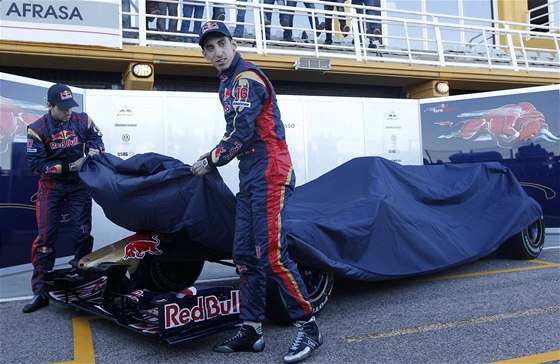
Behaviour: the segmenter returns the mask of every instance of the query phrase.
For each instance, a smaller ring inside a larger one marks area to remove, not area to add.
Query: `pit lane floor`
[[[547,236],[545,248],[537,260],[523,261],[488,258],[434,275],[413,279],[367,284],[337,280],[330,302],[317,318],[325,338],[324,345],[306,362],[315,363],[527,363],[560,362],[560,235]],[[212,346],[230,335],[231,331],[175,346],[163,345],[153,338],[140,336],[109,321],[93,317],[67,307],[52,303],[42,310],[27,315],[20,312],[28,293],[29,273],[0,278],[0,362],[5,363],[218,363],[280,363],[283,354],[293,340],[295,331],[292,327],[265,322],[266,349],[261,353],[218,354],[211,351]],[[213,280],[228,279],[234,271],[210,266],[200,279]],[[16,295],[19,286],[23,294]]]

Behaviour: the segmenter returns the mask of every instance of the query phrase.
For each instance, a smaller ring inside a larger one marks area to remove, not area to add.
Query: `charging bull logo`
[[[14,140],[18,136],[25,136],[27,132],[27,126],[40,117],[40,113],[36,110],[24,109],[24,107],[15,104],[11,99],[0,97],[0,153],[7,152]]]
[[[438,138],[451,138],[458,137],[469,140],[480,141],[494,140],[500,147],[509,148],[513,148],[542,139],[552,142],[558,142],[560,138],[552,134],[548,129],[548,125],[543,114],[530,103],[520,103],[518,104],[509,104],[495,109],[461,114],[457,117],[467,117],[478,116],[478,118],[470,119],[462,122],[461,129],[452,133],[438,136]],[[441,122],[440,125],[453,125],[453,122]]]
[[[213,163],[217,163],[219,160],[222,153],[226,152],[226,149],[222,147],[216,147],[211,153],[212,161]]]
[[[126,245],[124,250],[125,252],[123,258],[124,260],[136,258],[139,259],[143,259],[146,254],[155,255],[161,255],[164,253],[158,247],[160,241],[156,235],[152,236],[152,240],[136,240],[131,242]]]

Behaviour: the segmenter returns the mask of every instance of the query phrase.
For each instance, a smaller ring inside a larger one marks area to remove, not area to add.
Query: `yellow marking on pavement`
[[[531,270],[553,268],[560,267],[560,264],[556,263],[536,260],[530,260],[529,263],[539,264],[534,266],[516,268],[496,270],[479,272],[464,274],[446,276],[436,277],[423,278],[419,279],[413,279],[414,282],[425,282],[456,279],[489,275],[509,273]]]
[[[547,363],[555,361],[560,361],[560,351],[551,351],[553,352],[548,352],[534,355],[517,358],[508,360],[491,363],[492,364],[532,364]]]
[[[540,264],[547,265],[556,266],[560,265],[560,264],[552,262],[543,261],[539,260],[531,260],[527,262],[530,262]]]
[[[71,363],[90,364],[94,364],[95,360],[93,344],[90,325],[90,320],[97,318],[93,316],[83,316],[79,317],[74,317],[73,320],[74,352],[74,360],[70,361],[60,362],[53,364],[66,364]]]
[[[484,316],[471,319],[452,322],[431,324],[423,326],[400,329],[374,334],[369,334],[353,336],[349,336],[341,337],[348,343],[358,342],[366,340],[372,340],[405,335],[427,332],[459,327],[469,325],[479,324],[507,319],[546,314],[556,313],[560,312],[560,306],[553,306],[551,307],[521,311],[508,314],[500,314],[489,316]]]

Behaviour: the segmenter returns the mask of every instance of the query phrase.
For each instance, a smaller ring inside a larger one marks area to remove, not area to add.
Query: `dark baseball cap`
[[[217,33],[228,37],[232,38],[231,34],[229,30],[225,24],[221,22],[209,21],[202,25],[199,34],[199,44],[202,48],[208,35]]]
[[[67,110],[73,107],[77,107],[79,106],[74,99],[72,92],[68,86],[60,83],[52,85],[48,90],[47,97],[49,103],[54,106],[58,106],[58,108],[63,110]]]

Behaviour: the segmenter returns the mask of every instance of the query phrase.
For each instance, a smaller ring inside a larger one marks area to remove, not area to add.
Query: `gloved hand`
[[[92,156],[100,153],[101,152],[97,149],[91,148],[89,148],[88,152],[88,156],[92,157]]]
[[[196,161],[192,166],[191,169],[191,173],[194,175],[199,176],[203,176],[209,172],[210,172],[211,168],[208,164],[207,159],[204,158],[204,159]]]
[[[84,157],[83,157],[81,158],[80,158],[74,162],[75,165],[77,169],[77,171],[80,171],[84,160]]]

